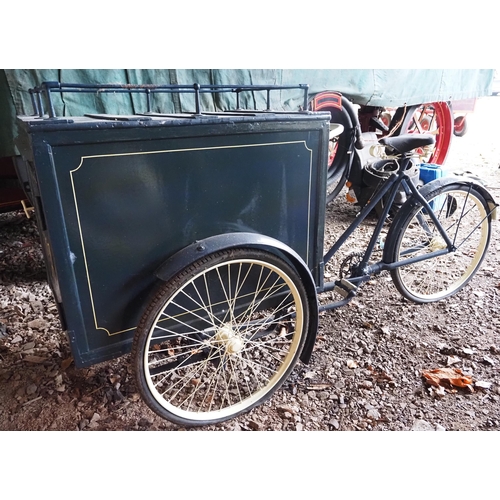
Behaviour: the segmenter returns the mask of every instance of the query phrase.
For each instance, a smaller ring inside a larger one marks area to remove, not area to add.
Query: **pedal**
[[[340,294],[343,298],[347,298],[350,293],[358,289],[356,288],[359,288],[347,280],[346,279],[342,279],[340,280],[335,282],[334,292]]]

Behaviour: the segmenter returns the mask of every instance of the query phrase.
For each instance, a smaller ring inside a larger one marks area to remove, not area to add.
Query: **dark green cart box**
[[[148,116],[112,117],[103,115],[63,118],[19,117],[18,145],[24,159],[30,197],[35,205],[49,281],[59,307],[62,323],[68,334],[76,366],[83,367],[128,353],[138,321],[158,280],[154,271],[176,252],[194,242],[218,234],[249,232],[270,236],[288,245],[303,258],[319,287],[322,282],[323,236],[329,113],[256,113],[228,116],[223,113],[199,116]]]

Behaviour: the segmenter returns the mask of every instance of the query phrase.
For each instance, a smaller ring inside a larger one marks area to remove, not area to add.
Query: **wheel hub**
[[[439,237],[434,237],[430,243],[429,247],[432,252],[440,250],[445,249],[447,245],[443,238]]]
[[[243,340],[239,334],[235,332],[231,325],[223,325],[217,332],[214,337],[215,341],[220,349],[225,349],[226,354],[231,355],[239,353],[243,348],[244,344]]]

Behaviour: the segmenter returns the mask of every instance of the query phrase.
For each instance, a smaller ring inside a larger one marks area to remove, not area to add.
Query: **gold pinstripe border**
[[[151,154],[174,153],[197,151],[259,147],[293,144],[303,144],[306,150],[309,151],[309,182],[308,215],[307,219],[308,223],[307,234],[307,250],[306,261],[309,261],[310,217],[312,189],[312,154],[313,150],[307,146],[306,141],[288,141],[272,143],[247,144],[227,146],[220,146],[197,148],[189,148],[154,151],[147,151],[124,153],[93,155],[82,156],[78,167],[69,171],[77,219],[79,233],[83,256],[89,294],[94,322],[96,330],[102,330],[106,332],[108,336],[112,336],[135,330],[135,327],[115,332],[111,332],[107,329],[99,326],[96,313],[89,269],[85,250],[85,246],[79,211],[76,191],[74,179],[74,173],[78,171],[83,165],[85,159],[96,158],[147,155]]]

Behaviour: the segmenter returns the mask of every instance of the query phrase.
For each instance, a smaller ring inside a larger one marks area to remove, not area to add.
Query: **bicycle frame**
[[[320,311],[337,308],[346,304],[355,296],[358,285],[369,280],[372,276],[383,271],[388,271],[411,264],[444,255],[455,250],[455,247],[427,201],[419,192],[417,188],[411,181],[406,172],[411,156],[404,157],[402,163],[397,172],[391,173],[374,194],[373,198],[367,202],[355,219],[323,257],[324,264],[330,261],[336,253],[387,193],[388,197],[362,258],[356,269],[356,273],[347,278],[325,283],[320,293],[336,289],[345,299],[319,307]],[[368,264],[378,241],[390,209],[390,208],[401,185],[406,193],[418,201],[428,213],[446,244],[446,248],[423,255],[410,258],[403,261],[388,263],[380,261],[371,265]]]

